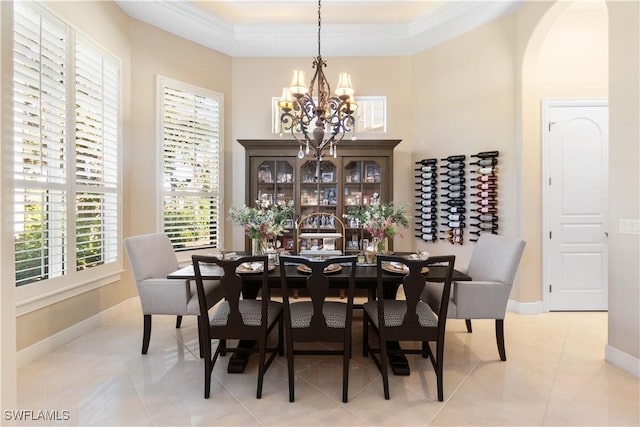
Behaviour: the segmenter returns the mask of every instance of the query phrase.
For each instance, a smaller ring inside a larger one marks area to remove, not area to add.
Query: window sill
[[[97,269],[101,271],[87,271],[75,273],[72,277],[62,277],[22,286],[16,289],[16,315],[21,316],[57,303],[62,301],[116,282],[121,280],[122,269],[114,266],[108,266],[111,268]]]

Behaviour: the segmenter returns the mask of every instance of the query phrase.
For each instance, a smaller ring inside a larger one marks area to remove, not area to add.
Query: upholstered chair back
[[[170,240],[166,234],[162,233],[152,233],[130,237],[124,240],[124,245],[126,249],[134,275],[136,283],[150,278],[165,278],[168,274],[178,270],[179,264]]]
[[[474,249],[468,268],[468,274],[472,277],[473,281],[489,281],[500,282],[506,285],[512,285],[525,244],[522,240],[510,238],[498,235],[486,234],[481,234]]]

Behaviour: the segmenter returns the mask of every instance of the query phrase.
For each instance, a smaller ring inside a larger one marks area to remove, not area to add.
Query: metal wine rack
[[[442,206],[441,215],[442,235],[439,239],[448,241],[452,244],[463,244],[464,238],[465,218],[466,206],[465,208],[466,190],[465,163],[466,155],[453,155],[442,159],[441,172],[442,177],[440,181],[442,190],[441,197]]]
[[[477,160],[470,162],[474,179],[472,198],[472,202],[475,212],[472,217],[475,222],[469,224],[473,229],[469,232],[475,236],[469,241],[477,241],[479,235],[485,233],[498,234],[498,161],[499,151],[486,151],[470,155]]]
[[[415,236],[427,242],[433,242],[437,241],[437,187],[438,183],[437,176],[437,159],[432,158],[430,159],[424,159],[415,163],[419,166],[414,170],[418,173],[415,175],[416,183],[416,222]]]

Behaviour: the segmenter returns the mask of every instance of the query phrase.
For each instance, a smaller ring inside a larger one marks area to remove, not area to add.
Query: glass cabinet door
[[[334,161],[323,161],[319,163],[313,159],[302,163],[300,167],[300,217],[302,218],[311,213],[326,212],[336,215],[339,203],[338,180],[339,169]]]
[[[253,206],[263,208],[268,208],[274,205],[295,207],[295,183],[296,179],[295,166],[295,158],[252,157],[251,162],[251,195],[254,202]],[[274,243],[276,248],[281,248],[293,251],[294,247],[295,218],[291,217],[291,221],[287,222],[285,232]]]
[[[343,162],[343,214],[346,214],[345,220],[346,250],[347,254],[363,251],[370,241],[371,237],[364,232],[358,222],[347,218],[350,211],[366,205],[377,205],[388,202],[388,186],[385,177],[387,169],[387,158],[350,158],[344,157]]]

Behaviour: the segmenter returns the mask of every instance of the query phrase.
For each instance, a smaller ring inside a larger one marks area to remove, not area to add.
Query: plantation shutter
[[[220,191],[221,157],[221,96],[214,93],[202,94],[200,90],[188,90],[177,88],[176,85],[166,84],[162,88],[163,186],[163,227],[176,249],[190,249],[204,247],[219,247],[221,223],[221,196]]]
[[[76,211],[76,269],[79,270],[116,260],[118,252],[117,232],[118,220],[118,108],[119,68],[116,62],[101,54],[86,40],[78,36],[76,40],[75,53],[75,139],[75,175],[76,191],[75,195]]]
[[[119,252],[118,238],[120,181],[119,176],[119,131],[120,67],[117,61],[34,2],[14,2],[13,80],[14,110],[14,225],[16,286],[71,275],[79,271],[117,261]]]
[[[15,250],[16,286],[65,274],[68,268],[65,258],[67,239],[66,218],[67,200],[66,195],[68,153],[66,149],[67,137],[67,48],[67,34],[65,25],[54,18],[39,14],[18,2],[14,2],[14,129],[15,231],[16,238]]]

